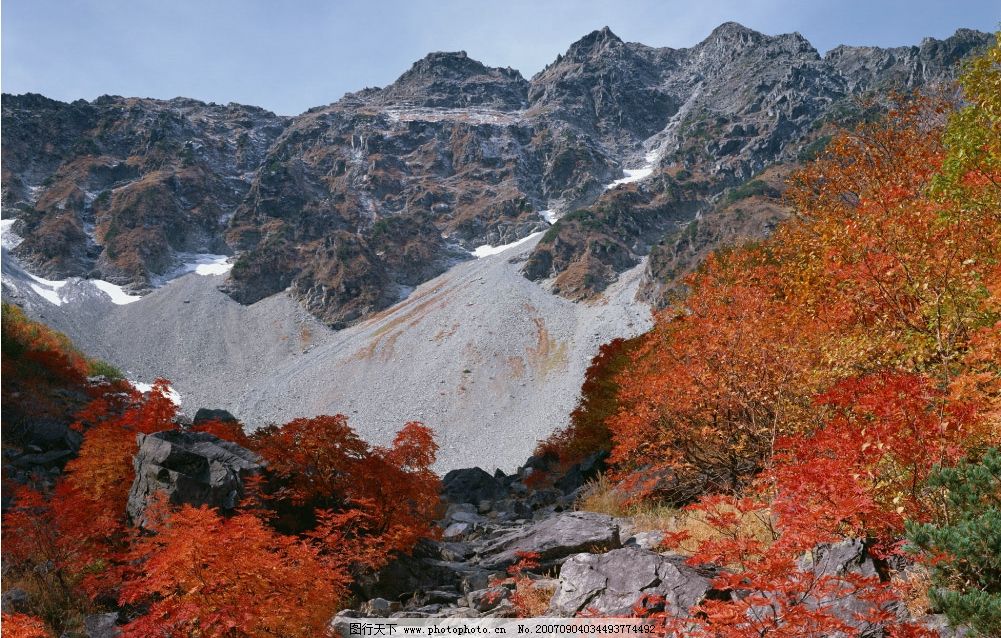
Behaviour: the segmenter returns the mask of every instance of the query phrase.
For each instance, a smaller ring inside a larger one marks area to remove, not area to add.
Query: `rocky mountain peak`
[[[710,35],[694,48],[700,51],[709,51],[732,54],[738,53],[751,49],[769,48],[796,55],[804,54],[810,58],[819,59],[819,54],[806,38],[797,32],[772,36],[766,35],[735,22],[725,22],[712,31]]]
[[[489,75],[491,70],[480,62],[469,57],[466,51],[446,52],[430,52],[422,59],[415,62],[410,69],[397,80],[396,84],[412,83],[428,77],[446,77],[458,80],[466,80],[478,75]]]
[[[713,30],[703,43],[724,43],[729,45],[738,44],[748,45],[759,41],[766,37],[761,33],[736,22],[729,21],[721,24]]]
[[[599,30],[594,30],[570,46],[564,58],[579,62],[596,57],[607,51],[624,45],[623,41],[606,26]]]
[[[432,107],[457,107],[476,106],[503,109],[517,109],[523,106],[527,97],[528,83],[516,69],[489,67],[472,58],[464,51],[451,52],[432,52],[416,62],[391,85],[382,90],[364,95],[377,103]]]

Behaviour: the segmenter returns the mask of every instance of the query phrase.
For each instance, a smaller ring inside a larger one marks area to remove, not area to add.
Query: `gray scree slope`
[[[373,443],[387,443],[405,422],[418,419],[435,428],[441,448],[437,470],[474,466],[512,470],[530,454],[537,441],[565,423],[576,402],[586,366],[602,342],[645,330],[650,324],[649,307],[634,300],[643,265],[628,272],[597,302],[575,304],[520,276],[518,260],[535,244],[533,240],[496,255],[462,263],[416,289],[406,300],[351,328],[335,332],[316,321],[284,292],[244,307],[216,289],[223,277],[186,274],[134,303],[116,306],[89,285],[71,280],[64,304],[56,307],[33,293],[15,258],[4,252],[4,296],[25,306],[31,314],[69,335],[86,352],[121,366],[133,380],[149,382],[159,375],[171,380],[188,414],[201,407],[226,408],[251,427],[320,414],[345,413],[362,436]]]

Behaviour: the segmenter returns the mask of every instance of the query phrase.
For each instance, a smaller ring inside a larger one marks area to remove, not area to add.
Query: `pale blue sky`
[[[624,39],[654,46],[688,47],[701,40],[718,24],[730,19],[769,34],[799,31],[823,52],[841,43],[892,46],[918,43],[923,36],[948,37],[960,26],[995,31],[1001,18],[1000,0],[958,0],[939,2],[920,0],[751,0],[711,2],[704,0],[508,0],[492,2],[435,0],[2,0],[2,91],[11,93],[36,92],[61,100],[92,99],[102,94],[167,98],[183,96],[224,103],[231,101],[259,105],[284,115],[337,100],[344,92],[388,84],[430,50],[461,50],[491,66],[513,66],[529,78],[585,33],[606,25]]]

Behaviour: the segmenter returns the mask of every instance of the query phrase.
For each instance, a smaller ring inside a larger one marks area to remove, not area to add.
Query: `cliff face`
[[[661,301],[677,276],[692,268],[706,252],[727,242],[761,235],[786,214],[778,198],[782,180],[761,187],[761,174],[773,166],[782,173],[821,149],[837,125],[849,125],[864,115],[858,99],[872,92],[906,91],[950,80],[962,58],[987,45],[987,34],[962,29],[945,41],[926,39],[920,46],[891,49],[839,47],[823,57],[798,33],[770,37],[728,22],[691,50],[656,49],[614,41],[602,31],[584,39],[607,42],[581,63],[579,55],[568,55],[533,79],[533,84],[548,78],[555,87],[584,77],[631,78],[622,86],[635,86],[635,78],[649,78],[641,87],[658,95],[642,102],[658,106],[644,111],[621,97],[610,115],[577,124],[620,133],[602,138],[607,147],[619,144],[617,157],[625,157],[623,168],[643,168],[644,179],[602,192],[594,202],[562,218],[539,244],[526,266],[526,274],[533,279],[554,278],[556,291],[577,299],[596,295],[623,270],[649,254],[646,292],[653,301]],[[643,116],[658,121],[634,136],[633,147],[613,121],[643,122]],[[752,199],[735,208],[735,199]]]
[[[775,196],[782,181],[759,177],[773,166],[779,173],[821,146],[830,126],[858,116],[855,99],[868,92],[916,88],[951,78],[959,61],[988,42],[989,35],[962,29],[950,38],[903,48],[839,47],[823,57],[799,34],[767,36],[728,22],[692,49],[660,49],[623,41],[606,28],[584,37],[528,82],[515,70],[485,67],[462,52],[428,54],[388,87],[362,91],[290,119],[254,107],[112,97],[64,104],[35,95],[3,96],[3,218],[18,218],[15,229],[24,240],[14,251],[37,275],[99,277],[143,292],[191,253],[237,254],[225,290],[246,304],[286,289],[314,315],[338,328],[389,305],[481,244],[507,244],[536,231],[549,229],[524,266],[528,278],[553,280],[553,290],[571,298],[592,297],[643,256],[649,254],[647,295],[660,300],[674,278],[717,244],[763,233],[785,213]],[[605,189],[626,170],[624,184]],[[747,198],[738,218],[734,203]]]
[[[228,252],[221,234],[234,210],[250,189],[251,177],[261,165],[266,152],[288,121],[256,107],[207,105],[187,98],[164,101],[103,96],[91,103],[82,101],[66,104],[31,94],[22,96],[2,96],[4,130],[2,187],[4,218],[18,217],[18,234],[25,239],[15,252],[33,271],[48,277],[95,276],[142,290],[173,267],[178,253]]]

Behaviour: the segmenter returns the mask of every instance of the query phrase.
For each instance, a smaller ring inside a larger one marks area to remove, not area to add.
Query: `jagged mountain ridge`
[[[572,298],[586,298],[600,292],[615,276],[649,254],[647,291],[654,300],[724,236],[734,239],[758,236],[786,214],[778,198],[753,193],[739,215],[720,215],[734,210],[724,193],[750,181],[771,167],[791,167],[822,143],[837,125],[850,125],[863,115],[857,100],[868,92],[908,91],[949,79],[962,59],[987,44],[987,34],[963,29],[944,41],[926,39],[920,46],[885,49],[870,47],[839,47],[823,57],[799,34],[767,36],[733,23],[725,23],[691,49],[655,49],[622,41],[605,31],[590,35],[591,55],[582,61],[579,55],[562,59],[541,73],[570,96],[624,71],[621,62],[635,57],[661,74],[654,85],[664,103],[679,106],[660,110],[659,121],[643,132],[660,129],[645,140],[632,139],[648,157],[634,156],[632,166],[643,165],[649,176],[634,185],[606,190],[594,202],[561,219],[538,245],[525,270],[532,279],[554,278],[554,290]],[[626,94],[610,111],[615,119],[630,111]],[[594,117],[592,121],[599,132],[608,118]],[[617,137],[605,137],[606,145],[622,140],[623,128]],[[772,184],[766,190],[778,195]]]
[[[180,253],[211,252],[239,255],[224,289],[236,300],[248,304],[286,289],[310,312],[333,327],[344,327],[395,303],[413,287],[441,273],[479,244],[505,244],[549,227],[541,211],[567,213],[535,247],[524,268],[530,279],[552,280],[554,291],[574,299],[593,296],[648,254],[649,296],[661,295],[660,281],[686,269],[711,246],[733,236],[732,225],[760,234],[782,215],[780,206],[761,193],[748,221],[720,215],[723,194],[773,166],[794,163],[824,132],[824,123],[851,120],[853,99],[867,91],[915,88],[951,77],[957,62],[988,42],[988,34],[962,29],[952,37],[900,48],[838,47],[823,57],[799,34],[770,36],[727,22],[696,46],[685,49],[655,48],[623,41],[606,28],[585,36],[529,81],[512,69],[489,68],[461,53],[430,53],[388,87],[361,91],[289,119],[252,107],[110,97],[66,104],[36,96],[3,96],[3,218],[18,217],[15,229],[24,239],[14,252],[35,273],[50,277],[95,276],[142,292],[175,265]],[[646,178],[608,191],[605,184],[641,166]]]

